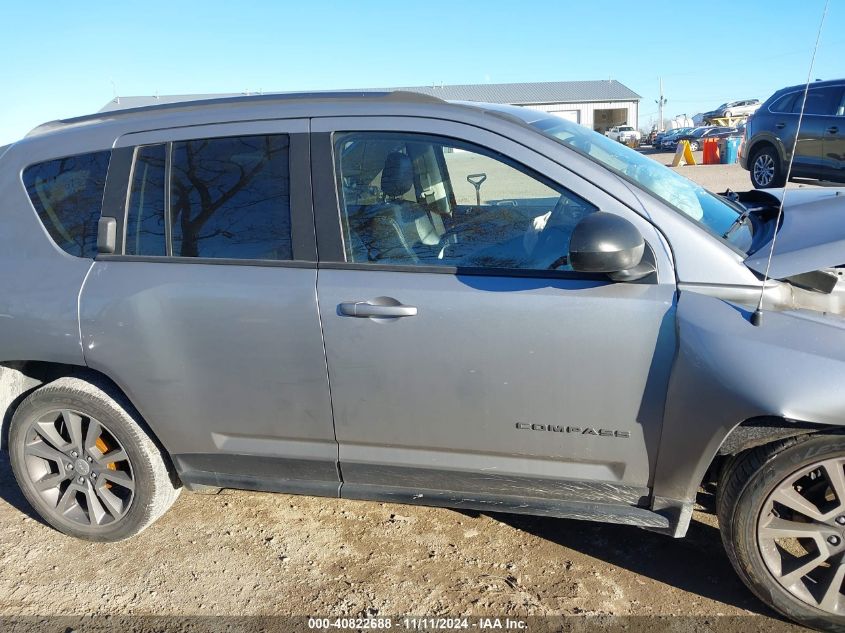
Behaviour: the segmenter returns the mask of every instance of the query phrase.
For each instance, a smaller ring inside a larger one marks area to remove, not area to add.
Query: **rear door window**
[[[104,190],[111,151],[101,151],[52,160],[29,166],[23,172],[24,185],[38,215],[52,240],[66,252],[79,257],[92,258],[97,255],[97,224],[101,213]]]
[[[289,136],[285,134],[197,139],[140,147],[136,149],[127,209],[125,255],[160,256],[254,260],[292,260],[289,158]]]
[[[174,256],[249,259],[292,260],[290,206],[289,160],[289,139],[287,135],[264,135],[183,141],[172,143],[171,211],[172,252]]]
[[[128,207],[128,214],[126,230],[126,254],[133,255],[162,256],[166,255],[165,186],[166,144],[140,147],[136,149]]]

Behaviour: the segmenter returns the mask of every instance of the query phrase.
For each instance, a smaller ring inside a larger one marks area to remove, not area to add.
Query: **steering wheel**
[[[532,249],[530,255],[535,261],[539,259],[546,260],[550,259],[549,254],[554,255],[554,260],[547,268],[553,270],[567,263],[565,250],[568,244],[568,240],[576,224],[591,211],[571,199],[566,194],[562,194],[553,208],[545,225],[539,234],[536,243]]]

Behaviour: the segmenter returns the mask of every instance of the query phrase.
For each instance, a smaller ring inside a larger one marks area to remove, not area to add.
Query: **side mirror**
[[[605,212],[595,212],[584,217],[576,226],[570,238],[568,261],[574,271],[590,273],[606,273],[615,281],[635,281],[643,278],[656,271],[652,263],[643,260],[645,249],[645,240],[637,228],[629,221],[617,215]]]

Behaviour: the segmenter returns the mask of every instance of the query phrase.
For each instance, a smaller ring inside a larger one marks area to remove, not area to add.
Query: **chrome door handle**
[[[785,127],[785,123],[778,123],[774,126],[778,129],[782,129]]]
[[[827,127],[827,132],[831,134],[835,134],[838,133],[839,129],[837,126],[832,126],[828,128]]]
[[[378,304],[362,301],[355,302],[344,302],[338,305],[340,314],[347,316],[362,318],[376,317],[377,318],[394,318],[416,316],[418,311],[416,306],[404,305],[397,302],[395,305],[388,305]]]

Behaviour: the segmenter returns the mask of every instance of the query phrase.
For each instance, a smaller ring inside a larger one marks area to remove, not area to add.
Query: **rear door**
[[[637,504],[645,499],[659,435],[666,382],[674,348],[674,283],[670,262],[653,227],[596,188],[546,158],[506,138],[462,124],[422,119],[363,117],[313,120],[314,185],[320,250],[318,293],[327,353],[344,496],[438,503],[510,499],[514,505],[537,507],[550,500],[585,500]],[[565,261],[569,233],[580,218],[599,209],[624,214],[646,235],[661,272],[642,284],[614,284],[603,276],[575,274]]]
[[[85,284],[81,302],[81,319],[86,363],[114,378],[131,398],[175,460],[184,480],[196,483],[337,494],[338,480],[330,400],[316,298],[316,256],[310,189],[308,124],[305,119],[190,127],[126,135],[117,142],[105,196],[104,214],[118,220],[118,254],[98,256]]]

